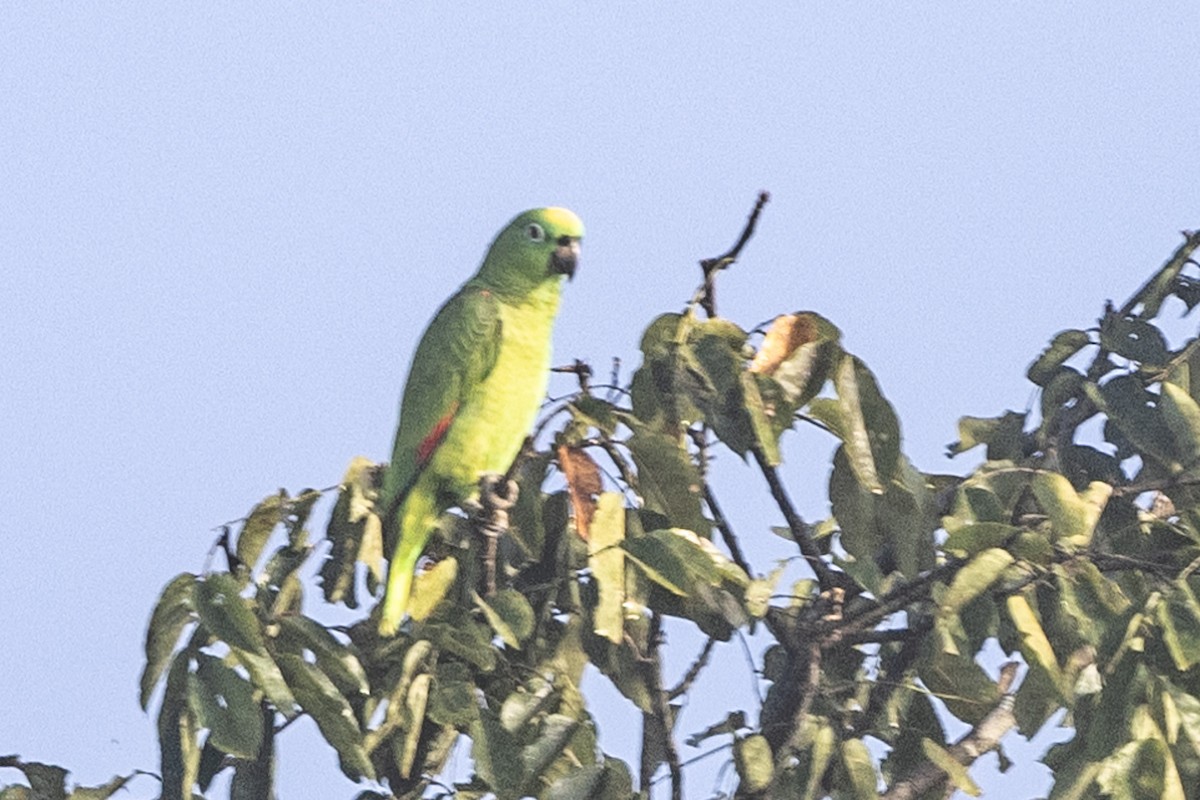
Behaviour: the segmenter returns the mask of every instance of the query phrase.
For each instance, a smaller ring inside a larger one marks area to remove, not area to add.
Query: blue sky
[[[636,365],[639,332],[657,312],[678,309],[698,282],[697,261],[730,245],[759,188],[773,193],[756,238],[720,284],[721,312],[748,327],[785,310],[816,309],[842,327],[845,344],[871,365],[902,419],[906,451],[923,470],[965,469],[941,456],[959,415],[1025,407],[1031,396],[1023,369],[1055,330],[1092,323],[1106,298],[1124,299],[1177,244],[1179,228],[1200,226],[1199,20],[1191,3],[992,4],[768,3],[547,5],[354,3],[0,4],[0,482],[8,502],[0,519],[0,750],[68,766],[87,784],[136,768],[157,769],[153,722],[135,702],[144,626],[159,589],[176,572],[201,568],[216,524],[240,516],[269,491],[335,484],[352,455],[386,458],[409,353],[431,312],[475,268],[491,235],[519,209],[567,204],[588,223],[583,263],[566,296],[556,336],[557,359]],[[296,725],[282,740],[281,796],[353,796],[328,752],[312,758],[314,733]],[[720,461],[730,514],[753,552],[772,553],[765,492],[734,456]],[[806,516],[825,517],[826,444],[812,437],[791,437],[786,472]],[[1045,777],[1035,770],[985,783],[1014,797],[1036,796]],[[690,731],[713,721],[697,710]]]

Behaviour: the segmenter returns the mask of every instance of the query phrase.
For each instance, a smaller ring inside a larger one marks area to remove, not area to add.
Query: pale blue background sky
[[[940,455],[962,413],[989,414],[1030,401],[1023,369],[1056,329],[1092,323],[1106,298],[1124,299],[1175,246],[1179,228],[1200,226],[1199,18],[1193,3],[958,4],[806,3],[544,5],[352,3],[9,3],[0,4],[0,487],[0,751],[66,765],[88,784],[134,768],[157,769],[153,722],[135,704],[144,625],[161,585],[179,571],[200,569],[217,523],[238,516],[275,487],[330,486],[354,454],[386,457],[408,354],[432,310],[473,270],[493,232],[520,208],[551,203],[572,206],[589,225],[580,274],[568,288],[556,341],[558,361],[584,357],[603,370],[614,355],[635,366],[640,330],[657,312],[679,308],[697,282],[696,260],[729,246],[760,187],[773,192],[757,237],[719,287],[722,312],[748,327],[782,310],[817,309],[843,328],[846,345],[869,362],[901,416],[907,451],[922,469],[963,469]],[[302,723],[281,740],[281,796],[351,797],[354,791]],[[726,505],[752,552],[776,521],[752,473],[725,455]],[[792,438],[787,471],[807,516],[824,517],[825,450]],[[1036,796],[1046,778],[1037,770],[985,784],[1011,798]],[[709,690],[750,684],[738,654]],[[684,733],[707,726],[718,711],[692,709]],[[158,787],[141,777],[132,796],[153,797]],[[688,796],[706,796],[712,777],[691,782]],[[610,723],[609,749],[632,752]],[[679,665],[693,655],[686,641],[671,653]]]

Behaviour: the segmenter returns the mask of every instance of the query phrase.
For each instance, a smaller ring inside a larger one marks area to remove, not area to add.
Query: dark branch
[[[767,482],[774,499],[783,514],[788,527],[802,554],[813,570],[822,590],[827,591],[841,584],[841,580],[825,561],[811,536],[809,527],[795,510],[780,479],[776,468],[769,464],[761,450],[755,446],[753,453]]]
[[[703,287],[699,296],[698,302],[710,318],[716,317],[715,282],[715,273],[735,262],[741,251],[753,234],[762,209],[769,200],[769,192],[761,191],[758,196],[754,207],[738,240],[728,251],[717,257],[704,259],[699,262],[703,272]]]

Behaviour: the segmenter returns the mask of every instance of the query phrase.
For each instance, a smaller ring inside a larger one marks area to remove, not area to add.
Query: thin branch
[[[656,613],[651,616],[648,637],[648,652],[644,658],[639,659],[654,708],[654,714],[643,714],[643,750],[640,786],[646,791],[651,784],[653,766],[647,757],[652,745],[650,738],[652,732],[659,734],[664,759],[667,763],[671,778],[671,800],[683,800],[683,784],[682,767],[673,735],[673,721],[667,693],[662,686],[661,644],[662,640],[661,617]]]
[[[749,576],[753,577],[754,572],[742,552],[737,538],[715,497],[710,486],[705,481],[703,493],[704,500],[714,518],[714,522],[724,542],[730,553],[731,560],[736,564]]]
[[[707,663],[716,642],[715,638],[710,637],[699,655],[678,684],[666,693],[668,700],[673,700],[689,691],[691,687]]]
[[[703,285],[698,295],[697,301],[710,319],[716,316],[715,273],[735,262],[741,251],[753,234],[759,217],[763,208],[770,198],[769,193],[762,190],[758,196],[754,207],[738,240],[728,251],[717,257],[704,259],[699,262],[703,272]]]
[[[836,574],[825,561],[811,536],[809,527],[797,513],[780,479],[776,468],[769,464],[760,448],[754,446],[753,453],[766,480],[775,501],[783,514],[788,527],[802,554],[813,570],[823,591],[828,591],[839,584]]]
[[[1019,666],[1016,662],[1009,662],[1002,667],[997,685],[1002,696],[996,706],[966,735],[947,750],[956,762],[968,767],[982,755],[996,748],[1000,740],[1015,724],[1015,717],[1013,713],[1014,696],[1009,692]],[[948,775],[930,761],[922,761],[906,775],[894,782],[891,789],[881,796],[881,800],[913,800],[945,784]]]

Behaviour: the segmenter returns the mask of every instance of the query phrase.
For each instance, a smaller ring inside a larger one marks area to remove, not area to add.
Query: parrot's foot
[[[480,502],[483,512],[506,511],[514,505],[517,499],[519,492],[518,486],[515,480],[506,480],[504,475],[497,473],[485,473],[480,480]]]

